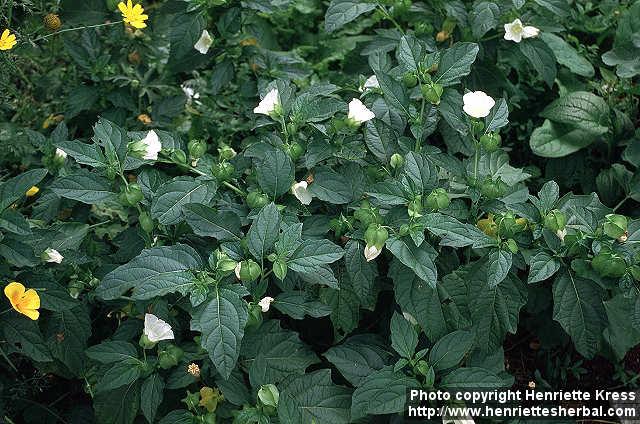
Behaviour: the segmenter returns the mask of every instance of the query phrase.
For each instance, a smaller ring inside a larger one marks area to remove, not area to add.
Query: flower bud
[[[235,273],[237,278],[244,282],[254,281],[260,276],[262,271],[260,266],[255,261],[251,260],[246,260],[237,264],[235,268]]]
[[[234,166],[228,162],[221,162],[223,163],[216,164],[212,166],[212,173],[218,180],[223,181],[229,180],[235,171]]]
[[[626,233],[628,224],[626,216],[617,214],[609,214],[605,216],[603,228],[606,235],[613,239],[617,239],[622,236]]]
[[[562,212],[556,209],[554,209],[547,214],[544,219],[544,227],[555,233],[559,230],[563,230],[565,228],[567,220],[566,215]]]
[[[48,13],[43,19],[43,21],[46,28],[52,31],[57,31],[62,25],[62,23],[58,15],[52,13]]]
[[[186,155],[184,151],[180,149],[175,149],[171,154],[171,160],[179,164],[185,164],[187,163],[187,159]]]
[[[287,266],[286,262],[280,260],[276,260],[272,265],[272,269],[274,274],[278,279],[282,281],[285,277],[287,273]]]
[[[229,160],[236,156],[236,154],[237,154],[235,150],[229,146],[225,144],[222,144],[220,148],[218,149],[219,153],[221,159],[228,160]]]
[[[432,191],[427,197],[426,202],[427,207],[435,210],[444,209],[448,207],[450,203],[449,197],[446,191],[442,188],[437,188]]]
[[[252,209],[258,209],[266,205],[269,201],[268,197],[264,194],[259,191],[251,191],[247,196],[246,201],[247,199],[247,205]]]
[[[412,88],[416,86],[418,82],[418,80],[416,76],[413,72],[408,72],[403,75],[402,80],[405,86],[409,88]]]
[[[395,153],[391,156],[390,161],[390,166],[395,169],[398,168],[402,167],[404,164],[404,159],[402,155],[398,153]]]
[[[413,218],[416,218],[422,216],[421,213],[423,209],[422,202],[422,196],[418,194],[413,200],[409,202],[408,207],[408,215]]]
[[[480,143],[484,150],[491,152],[496,151],[500,147],[501,143],[501,136],[497,133],[492,132],[482,135],[480,138]]]
[[[235,261],[227,257],[218,260],[217,265],[217,269],[218,269],[224,272],[228,272],[234,270],[238,263]]]
[[[279,401],[279,392],[276,386],[272,384],[268,384],[261,386],[258,392],[258,398],[263,405],[271,406],[272,407],[277,408]]]
[[[158,352],[158,362],[160,367],[165,370],[173,367],[177,365],[182,358],[184,353],[179,347],[171,344],[166,347]]]
[[[293,161],[294,161],[298,160],[305,152],[305,148],[298,143],[294,142],[290,144],[289,153]]]
[[[364,238],[367,244],[371,246],[375,246],[380,250],[388,238],[388,233],[387,229],[380,225],[381,224],[370,224],[364,234]]]
[[[202,157],[206,153],[207,147],[206,143],[203,141],[194,139],[189,141],[188,146],[189,156],[193,159],[198,159]]]
[[[599,275],[603,277],[618,278],[623,276],[626,271],[626,261],[619,255],[609,251],[600,251],[592,260],[591,264],[593,268]]]
[[[363,201],[359,209],[354,212],[354,218],[362,223],[363,225],[368,227],[371,224],[377,222],[378,216],[376,212],[372,209],[367,201]]]
[[[433,105],[437,105],[440,103],[440,99],[443,93],[443,89],[442,85],[435,83],[430,83],[432,84],[422,86],[422,93],[423,97]]]
[[[142,334],[139,340],[139,344],[143,349],[148,350],[154,348],[157,343],[158,342],[153,342],[144,334]]]
[[[141,227],[146,233],[150,233],[153,231],[154,227],[154,221],[146,211],[141,211],[139,217],[139,222]]]

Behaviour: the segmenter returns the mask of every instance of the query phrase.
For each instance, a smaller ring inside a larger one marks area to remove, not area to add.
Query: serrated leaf
[[[488,262],[487,271],[488,269],[487,283],[490,287],[494,287],[502,282],[507,276],[512,264],[512,254],[507,251],[499,249],[494,249],[489,253],[487,258]]]
[[[129,361],[137,359],[137,348],[128,342],[115,340],[113,341],[108,341],[92,346],[85,351],[86,354],[89,358],[104,364],[122,361]]]
[[[272,148],[266,157],[256,165],[256,173],[258,178],[258,182],[264,193],[268,195],[273,200],[290,190],[294,180],[294,167],[292,162],[290,156],[280,149]]]
[[[188,292],[192,285],[193,276],[190,270],[197,270],[202,268],[202,261],[198,253],[190,246],[179,244],[172,246],[162,246],[144,250],[136,257],[129,262],[116,268],[105,276],[95,292],[98,297],[104,300],[114,300],[130,289],[134,288],[133,296],[137,299],[147,299],[178,291],[184,294]]]
[[[186,220],[196,234],[202,236],[213,237],[221,241],[233,241],[240,240],[241,232],[240,228],[241,224],[240,219],[237,214],[226,211],[221,212],[205,205],[195,203],[184,205],[183,210]]]
[[[201,346],[208,352],[216,370],[227,380],[236,364],[239,355],[241,342],[244,335],[244,328],[248,318],[248,308],[246,303],[236,292],[225,286],[216,286],[211,289],[213,297],[202,313],[199,318],[199,327],[202,334]]]
[[[437,71],[434,77],[434,81],[445,87],[459,83],[462,77],[468,75],[479,51],[479,46],[475,43],[462,42],[454,44],[454,46],[445,50],[441,55]]]
[[[297,272],[309,273],[312,272],[321,265],[333,263],[341,258],[344,254],[344,250],[330,241],[326,240],[304,240],[301,244],[288,260],[287,264],[289,268]]]
[[[543,41],[535,39],[527,39],[520,43],[517,44],[521,52],[549,87],[553,86],[554,81],[557,73],[556,60],[554,53]]]
[[[555,274],[560,268],[561,263],[559,259],[550,255],[544,251],[540,251],[532,257],[529,264],[530,266],[529,274],[527,282],[530,284],[546,280]]]
[[[216,192],[217,186],[215,180],[201,179],[197,179],[187,176],[179,176],[160,186],[156,192],[151,205],[151,216],[159,221],[162,225],[173,225],[183,221],[183,206],[190,203],[199,203],[206,204],[212,199]]]
[[[389,364],[389,362],[393,355],[377,335],[369,334],[360,334],[349,337],[344,343],[332,347],[324,353],[324,357],[336,367],[345,378],[354,386],[360,386],[362,382],[367,376]]]
[[[413,270],[417,276],[427,283],[432,287],[436,287],[437,277],[437,270],[433,261],[437,255],[431,246],[425,241],[419,248],[412,242],[408,242],[406,238],[389,238],[386,243],[386,248],[406,266]]]
[[[290,316],[295,319],[301,320],[306,315],[317,318],[329,315],[332,312],[330,307],[316,300],[308,298],[304,292],[296,291],[292,291],[288,292],[283,292],[276,297],[272,305],[274,307],[283,313]]]
[[[54,180],[49,187],[53,191],[59,196],[88,204],[95,204],[112,198],[115,194],[112,190],[111,186],[111,182],[107,179],[96,174],[88,172],[79,172],[79,173],[68,175]]]
[[[281,220],[280,213],[274,203],[270,203],[262,208],[253,222],[247,234],[247,246],[252,255],[258,260],[262,260],[273,246],[279,235],[280,224]]]
[[[157,373],[154,373],[145,379],[141,386],[140,407],[145,417],[149,423],[153,423],[159,406],[161,403],[163,398],[164,382],[161,376]]]
[[[409,359],[413,357],[418,341],[418,335],[411,323],[401,315],[395,312],[390,321],[391,347],[403,357]]]
[[[505,383],[502,378],[491,372],[485,369],[476,367],[465,367],[463,368],[459,368],[444,376],[440,384],[443,389],[447,389],[470,390],[475,388],[490,389],[505,387]]]
[[[325,14],[325,30],[328,32],[332,32],[340,28],[346,24],[354,20],[359,16],[376,8],[376,4],[359,1],[349,0],[332,0]]]

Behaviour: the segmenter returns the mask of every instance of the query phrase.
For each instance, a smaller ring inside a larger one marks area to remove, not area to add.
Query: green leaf
[[[520,51],[530,63],[537,72],[549,87],[553,86],[554,81],[557,73],[556,62],[556,58],[553,52],[543,41],[536,39],[527,39],[518,44]]]
[[[0,183],[0,211],[5,209],[14,202],[24,196],[27,190],[33,186],[37,185],[47,174],[47,169],[34,169],[25,172],[2,183]]]
[[[400,372],[394,372],[392,366],[387,366],[368,375],[355,390],[353,394],[351,410],[351,417],[355,420],[370,415],[398,413],[404,411],[407,398],[407,389],[418,387],[419,385],[418,381],[405,375]]]
[[[332,263],[343,257],[344,251],[342,248],[328,240],[304,240],[302,243],[287,262],[289,268],[297,272],[309,273],[312,272],[321,265]]]
[[[173,16],[170,27],[169,36],[170,45],[169,58],[167,64],[169,68],[175,73],[188,70],[193,69],[207,58],[207,55],[203,55],[194,48],[195,43],[197,42],[206,26],[206,21],[203,15],[197,12],[179,13]]]
[[[436,287],[437,277],[437,270],[433,261],[437,254],[429,244],[425,241],[418,247],[411,241],[406,238],[391,238],[387,240],[386,245],[387,249],[405,265],[414,271],[416,275],[427,283],[432,287]]]
[[[140,407],[146,419],[151,423],[153,423],[158,410],[163,398],[164,382],[161,376],[157,373],[153,373],[152,375],[145,379],[141,386]]]
[[[328,32],[332,32],[340,28],[346,24],[354,20],[359,16],[376,8],[376,4],[359,1],[349,0],[332,0],[325,14],[325,30]]]
[[[582,91],[568,93],[568,94],[554,101],[545,108],[539,115],[543,117],[558,123],[571,125],[577,128],[597,134],[603,134],[607,132],[610,125],[609,108],[604,99],[591,93]]]
[[[396,54],[399,64],[407,71],[417,72],[419,64],[423,61],[425,53],[425,48],[421,41],[412,35],[402,35]]]
[[[4,319],[0,322],[4,338],[10,348],[28,357],[37,362],[49,362],[53,360],[52,356],[40,330],[36,322],[30,320],[26,317],[21,315]]]
[[[353,191],[349,182],[344,176],[327,167],[318,167],[314,174],[314,181],[309,187],[309,192],[315,197],[321,200],[334,204],[344,204],[353,200]]]
[[[546,280],[555,274],[560,268],[561,263],[559,259],[550,255],[544,251],[540,251],[531,257],[529,265],[530,265],[529,275],[527,280],[528,284],[532,284],[538,282]]]
[[[409,113],[409,98],[405,86],[394,78],[382,72],[376,71],[376,75],[381,89],[389,105],[396,108],[400,111],[402,111],[407,114]]]
[[[241,234],[241,222],[239,216],[234,213],[226,211],[218,211],[208,206],[200,204],[194,203],[184,205],[183,210],[186,220],[196,234],[202,236],[213,237],[220,241],[236,241],[240,240]]]
[[[141,372],[140,361],[127,361],[119,362],[110,367],[99,381],[96,387],[96,393],[106,392],[135,382],[140,376]]]
[[[45,331],[46,337],[52,356],[62,362],[74,375],[79,376],[83,375],[85,371],[85,351],[87,347],[87,343],[92,331],[91,320],[87,308],[83,303],[71,309],[62,311],[57,311],[50,314],[45,322]]]
[[[421,223],[425,226],[428,231],[442,238],[440,245],[444,246],[459,247],[471,246],[475,248],[482,248],[496,245],[496,241],[484,233],[475,226],[467,223],[463,223],[448,215],[437,213],[430,213],[419,218]]]
[[[387,365],[393,356],[381,338],[372,334],[360,334],[349,337],[344,343],[332,347],[322,355],[335,366],[346,379],[354,386],[360,386],[365,378],[376,371],[380,370]]]
[[[274,203],[270,203],[262,208],[253,222],[247,234],[247,246],[252,255],[258,260],[262,260],[272,248],[279,235],[280,223],[281,219],[279,210]]]
[[[190,270],[198,270],[202,268],[202,261],[198,253],[190,246],[179,244],[172,246],[162,246],[144,250],[136,257],[129,262],[120,266],[106,275],[95,291],[96,296],[104,300],[110,300],[117,299],[130,289],[134,288],[133,296],[137,299],[149,299],[178,291],[185,295],[192,286],[193,275]]]
[[[363,304],[372,304],[376,302],[373,297],[374,293],[375,280],[378,275],[377,268],[374,263],[366,261],[364,254],[364,245],[356,240],[353,239],[348,241],[345,247],[345,263],[346,271],[350,279],[352,288],[355,293]]]
[[[559,322],[562,327],[571,337],[577,351],[587,358],[591,358],[599,351],[602,335],[605,324],[604,319],[605,313],[602,300],[604,294],[602,289],[592,281],[575,276],[570,271],[566,271],[559,275],[553,283],[553,297],[554,301],[553,312],[553,319]]]
[[[289,424],[312,423],[319,424],[350,424],[351,389],[335,385],[331,380],[331,370],[323,369],[314,372],[292,378],[282,385],[278,407],[278,416],[281,424]]]
[[[135,346],[128,342],[122,341],[107,341],[96,345],[92,346],[86,350],[86,354],[89,358],[104,364],[122,361],[129,361],[137,359],[137,350]]]
[[[470,390],[475,388],[490,389],[505,387],[505,382],[497,375],[485,369],[476,367],[467,367],[463,368],[459,368],[444,376],[440,384],[441,389],[466,390]]]
[[[447,124],[457,132],[462,135],[466,135],[468,131],[467,117],[463,110],[463,97],[457,90],[450,88],[446,88],[443,92],[438,110],[442,115]]]
[[[94,167],[107,167],[108,163],[106,158],[103,153],[96,144],[87,144],[75,139],[74,141],[63,141],[57,144],[57,146],[70,156],[74,158],[77,163],[88,165]]]
[[[151,205],[151,216],[157,219],[162,225],[171,225],[179,223],[183,220],[183,206],[190,203],[199,203],[206,204],[212,199],[216,192],[217,186],[215,180],[185,176],[179,176],[160,186],[156,192]]]
[[[566,156],[588,146],[600,138],[600,133],[575,127],[568,125],[559,124],[546,119],[541,127],[536,128],[532,133],[529,143],[532,150],[536,155],[549,158],[557,158]]]
[[[284,292],[276,296],[272,306],[274,307],[283,313],[295,319],[300,320],[306,315],[316,318],[318,318],[329,315],[332,312],[330,307],[316,300],[310,299],[308,297],[304,292],[296,291],[291,291],[289,292]]]
[[[429,353],[429,364],[433,367],[435,371],[441,371],[458,366],[464,357],[472,348],[474,340],[472,332],[463,330],[460,330],[449,333],[437,341],[431,349]]]
[[[461,78],[469,74],[471,70],[471,66],[474,62],[479,51],[479,47],[477,43],[460,42],[442,52],[437,72],[434,77],[434,81],[446,87],[457,84],[461,81]]]
[[[30,228],[29,223],[22,214],[13,209],[10,208],[0,212],[0,229],[19,235],[29,235],[32,233]]]
[[[273,147],[263,160],[256,165],[256,173],[258,178],[258,182],[264,193],[268,195],[273,200],[290,190],[294,181],[294,166],[289,155],[280,149]]]
[[[241,341],[244,335],[244,328],[248,318],[248,308],[246,303],[237,293],[226,286],[217,285],[210,289],[213,295],[212,299],[199,317],[199,327],[202,334],[201,346],[208,352],[216,370],[227,380],[236,364],[239,354]]]
[[[140,400],[140,385],[135,382],[112,391],[98,391],[95,396],[93,405],[95,410],[95,414],[98,424],[132,424],[138,412]]]
[[[487,268],[488,272],[488,278],[487,283],[490,287],[494,287],[502,282],[508,274],[512,264],[512,254],[507,251],[499,249],[493,249],[488,255],[488,264]]]
[[[437,186],[438,180],[438,171],[436,166],[424,155],[413,152],[409,152],[405,157],[404,172],[410,183],[409,183],[411,191],[415,194],[428,194]]]
[[[383,121],[378,119],[374,119],[367,122],[365,126],[364,135],[365,144],[374,156],[382,163],[388,163],[391,157],[398,149],[398,137],[394,128]]]
[[[568,43],[563,39],[554,34],[542,31],[539,36],[542,41],[546,43],[548,47],[552,50],[559,63],[567,67],[575,74],[586,77],[593,77],[595,73],[593,65],[581,55]]]
[[[293,331],[282,329],[279,320],[268,320],[259,329],[246,335],[243,344],[242,356],[247,356],[251,358],[249,368],[249,376],[252,387],[257,387],[264,384],[277,384],[290,376],[304,374],[307,367],[318,362],[318,358],[308,346],[301,341],[297,333]]]
[[[469,17],[470,25],[474,37],[477,41],[490,30],[494,28],[498,25],[501,13],[499,8],[494,2],[482,1],[474,5]]]
[[[563,18],[567,16],[571,13],[571,8],[566,0],[534,0],[538,5],[548,10],[557,16]]]
[[[401,315],[396,312],[392,316],[390,324],[391,344],[392,348],[403,357],[409,359],[413,358],[418,341],[418,335],[411,323]]]
[[[501,98],[496,100],[496,104],[494,106],[491,110],[489,114],[485,119],[485,132],[490,132],[495,131],[507,125],[508,123],[508,115],[509,111],[505,99]]]
[[[111,186],[111,182],[107,179],[96,174],[85,171],[55,179],[49,188],[59,196],[88,204],[95,204],[112,198],[115,194],[112,190]]]

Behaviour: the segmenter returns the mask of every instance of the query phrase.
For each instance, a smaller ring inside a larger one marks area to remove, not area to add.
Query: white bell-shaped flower
[[[463,109],[465,113],[475,118],[483,118],[487,116],[492,108],[495,104],[495,100],[482,91],[468,92],[463,97],[463,103],[464,101]]]
[[[358,99],[355,98],[351,100],[348,106],[348,119],[359,125],[374,118],[375,118],[375,114],[370,110]]]
[[[380,87],[379,82],[376,75],[373,75],[368,78],[367,79],[364,83],[361,91],[365,91],[369,89],[379,88]]]
[[[274,88],[275,89],[270,90],[254,109],[254,113],[259,114],[270,115],[274,113],[280,105],[280,102],[278,89]]]
[[[174,340],[174,334],[171,327],[168,323],[152,314],[145,314],[144,330],[144,334],[148,339],[150,341],[154,343],[163,340]]]
[[[382,251],[382,248],[379,248],[374,245],[369,245],[367,244],[364,249],[364,256],[367,261],[368,262],[374,259],[378,256],[379,256]]]
[[[262,312],[268,312],[270,307],[270,305],[274,300],[274,298],[268,296],[263,298],[258,302],[258,304],[261,308]]]
[[[540,31],[538,28],[531,26],[524,26],[520,19],[516,19],[512,22],[504,25],[505,32],[504,39],[518,43],[524,38],[529,38],[538,36]]]
[[[291,189],[292,193],[301,203],[305,205],[309,205],[312,201],[312,197],[308,190],[308,183],[304,180],[294,184]]]
[[[51,248],[47,248],[44,252],[43,255],[43,259],[47,262],[57,263],[61,263],[64,257],[56,250]]]
[[[142,158],[148,160],[158,160],[158,154],[162,148],[162,146],[157,134],[152,130],[148,132],[147,136],[140,141],[143,146],[143,153]]]
[[[214,40],[206,29],[202,31],[202,32],[200,37],[193,47],[202,54],[207,54]]]
[[[67,153],[63,150],[59,148],[56,148],[55,153],[55,157],[63,159],[66,159],[67,157]]]

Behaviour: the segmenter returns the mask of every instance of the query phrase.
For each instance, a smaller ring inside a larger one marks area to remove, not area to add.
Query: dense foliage
[[[4,292],[0,322],[0,416],[10,423],[246,423],[319,424],[403,422],[406,388],[523,387],[634,387],[640,370],[640,247],[640,142],[637,128],[640,63],[640,1],[536,0],[453,1],[437,0],[187,0],[118,4],[118,0],[4,0],[0,2],[0,271]]]

